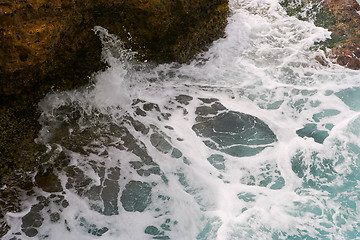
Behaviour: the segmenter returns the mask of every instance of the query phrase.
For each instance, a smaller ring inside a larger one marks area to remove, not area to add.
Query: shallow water
[[[329,31],[286,15],[276,0],[262,0],[244,1],[231,1],[232,12],[227,29],[227,37],[214,43],[210,50],[188,64],[172,64],[154,65],[131,60],[132,53],[121,48],[121,42],[99,27],[95,30],[104,43],[104,57],[111,66],[107,71],[94,74],[91,85],[73,91],[49,94],[38,104],[43,113],[39,120],[43,127],[37,142],[47,145],[48,151],[43,155],[49,159],[46,166],[58,176],[63,191],[50,193],[37,188],[34,195],[23,202],[23,211],[19,213],[8,213],[6,219],[11,229],[4,239],[251,239],[360,239],[359,211],[360,149],[360,73],[334,65],[322,66],[313,59],[324,54],[316,48],[316,43],[330,37]]]

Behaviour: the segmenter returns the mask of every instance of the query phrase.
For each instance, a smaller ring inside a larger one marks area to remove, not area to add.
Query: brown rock
[[[52,1],[36,0],[3,0],[0,5],[0,94],[11,95],[31,91],[35,84],[55,86],[61,89],[75,87],[84,83],[80,79],[104,67],[100,60],[101,49],[99,40],[92,31],[93,26],[99,25],[109,29],[113,33],[121,37],[128,47],[139,53],[139,58],[160,62],[166,62],[173,61],[186,62],[210,43],[223,35],[228,11],[227,0],[195,0],[191,1],[181,0],[85,0],[81,1],[69,0],[56,0]]]
[[[50,89],[59,90],[71,89],[87,83],[89,74],[104,68],[105,64],[101,60],[101,45],[99,39],[92,30],[94,26],[98,25],[108,28],[110,32],[120,36],[126,46],[138,52],[138,59],[160,62],[178,61],[185,62],[192,58],[195,54],[205,49],[214,40],[223,36],[228,12],[227,0],[81,0],[55,0],[51,1],[39,0],[1,0],[0,5],[0,120],[0,153],[4,155],[5,161],[0,162],[0,169],[6,166],[12,168],[13,159],[23,159],[18,151],[12,151],[12,147],[20,144],[28,146],[33,145],[33,140],[38,130],[36,104]]]
[[[36,174],[35,179],[36,185],[42,189],[43,191],[50,192],[61,192],[63,189],[60,181],[56,175],[54,174],[53,170],[49,169],[47,170],[41,170]]]
[[[320,56],[316,56],[315,59],[316,61],[320,63],[320,64],[324,66],[328,66],[329,63],[327,61],[324,57]]]
[[[0,0],[0,183],[8,182],[22,172],[31,173],[38,164],[38,153],[43,148],[33,142],[39,130],[37,104],[50,89],[65,90],[80,86],[88,82],[88,76],[94,72],[107,67],[101,60],[101,42],[92,29],[98,25],[107,28],[109,32],[118,35],[124,42],[126,46],[138,52],[138,59],[159,62],[167,62],[174,61],[185,62],[204,49],[213,41],[223,36],[228,12],[227,0],[80,0]],[[47,191],[54,191],[46,186],[47,181],[53,182],[57,192],[61,190],[55,175],[40,172],[35,178],[37,185]],[[10,186],[15,187],[16,181],[12,180]],[[0,216],[4,215],[1,208]],[[16,205],[16,200],[11,203]],[[4,199],[1,193],[0,198]]]
[[[360,69],[360,56],[359,52],[360,46],[360,14],[359,16],[360,6],[356,0],[311,0],[307,1],[287,0],[282,0],[281,4],[285,9],[289,15],[294,15],[303,20],[307,20],[311,19],[315,21],[315,25],[329,29],[332,33],[331,38],[322,43],[323,46],[331,49],[332,50],[329,57],[332,61],[355,70]],[[305,18],[303,13],[307,16]]]
[[[357,11],[360,11],[360,6],[356,0],[335,0],[331,1],[327,0],[325,2],[325,6],[335,17],[335,24],[329,27],[329,30],[332,31],[332,39],[339,39],[339,41],[335,43],[332,49],[332,53],[337,63],[343,66],[356,70],[360,69],[360,16]]]

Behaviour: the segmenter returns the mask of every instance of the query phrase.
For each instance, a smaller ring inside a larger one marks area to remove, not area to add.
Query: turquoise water
[[[276,0],[262,0],[244,1],[230,1],[232,10],[226,37],[215,42],[208,52],[202,54],[189,64],[169,64],[157,65],[132,61],[133,53],[123,49],[120,41],[99,26],[94,31],[104,41],[103,55],[111,67],[104,72],[94,73],[89,85],[73,91],[49,94],[40,103],[42,129],[37,141],[48,147],[43,157],[49,160],[43,167],[57,176],[63,191],[46,192],[39,188],[34,189],[35,193],[23,200],[23,212],[6,214],[6,219],[11,229],[4,239],[256,239],[360,239],[359,189],[360,169],[360,73],[332,64],[321,66],[314,57],[324,55],[323,51],[314,49],[314,44],[329,37],[329,31],[286,15]]]

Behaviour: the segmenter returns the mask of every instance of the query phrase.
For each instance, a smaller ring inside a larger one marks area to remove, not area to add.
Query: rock
[[[35,89],[40,88],[46,93],[53,85],[61,89],[66,89],[84,84],[84,80],[79,80],[95,71],[103,68],[104,64],[100,62],[101,48],[100,42],[91,29],[95,23],[90,14],[90,7],[77,6],[76,1],[63,1],[57,0],[49,2],[26,0],[5,0],[0,11],[0,20],[2,24],[0,30],[0,52],[2,56],[0,63],[1,95],[11,95],[28,94]]]
[[[61,192],[63,189],[60,181],[56,175],[54,174],[52,170],[49,169],[45,171],[41,170],[37,173],[35,177],[35,181],[38,187],[39,187],[46,192]]]
[[[179,95],[175,97],[175,100],[181,104],[186,105],[188,105],[191,100],[193,100],[193,97],[186,95]]]
[[[343,66],[345,66],[351,69],[358,70],[360,69],[360,16],[358,12],[360,10],[360,6],[356,0],[338,0],[334,1],[326,0],[325,3],[325,8],[335,16],[335,25],[329,26],[329,30],[332,31],[332,39],[339,39],[339,41],[335,43],[332,49],[333,58],[335,58],[337,63]]]
[[[169,142],[165,140],[164,136],[163,136],[159,133],[153,133],[152,135],[151,133],[150,140],[151,144],[159,151],[166,154],[170,152],[172,149],[173,148]]]
[[[360,6],[356,0],[313,0],[307,1],[283,0],[281,3],[289,15],[294,15],[303,20],[314,19],[315,25],[329,29],[332,33],[331,38],[322,43],[323,47],[330,48],[331,52],[328,56],[331,60],[343,66],[356,70],[360,70],[360,16],[358,12],[360,10]],[[321,57],[317,57],[317,61],[323,65],[329,64]]]
[[[43,151],[44,147],[33,143],[40,128],[38,120],[37,104],[50,89],[57,90],[68,90],[84,85],[89,81],[88,77],[94,72],[104,69],[106,65],[101,60],[101,42],[92,29],[96,26],[101,26],[107,28],[109,32],[120,37],[126,47],[138,52],[137,59],[159,62],[168,62],[172,61],[185,62],[189,60],[196,54],[204,50],[213,41],[223,36],[228,14],[228,0],[81,0],[54,0],[50,1],[28,0],[2,0],[0,4],[0,155],[0,183],[8,182],[8,178],[15,178],[18,172],[34,172],[34,168],[38,165],[38,153]],[[11,182],[10,186],[17,187]]]
[[[35,84],[46,85],[47,89],[53,85],[62,88],[71,88],[85,83],[81,79],[105,67],[101,60],[101,46],[99,40],[92,30],[97,25],[105,27],[112,33],[117,35],[124,41],[126,46],[139,53],[137,58],[161,62],[167,62],[174,61],[185,62],[204,49],[213,41],[223,36],[228,12],[227,0],[195,0],[191,1],[179,0],[85,0],[81,1],[69,0],[56,0],[49,2],[30,0],[4,0],[1,5],[0,12],[0,52],[1,94],[8,95],[31,91]]]
[[[6,159],[19,158],[18,154],[11,151],[12,145],[26,144],[33,148],[33,140],[40,128],[36,121],[39,116],[34,105],[52,88],[56,90],[66,90],[80,86],[88,82],[88,76],[94,72],[102,69],[106,66],[101,60],[101,44],[99,39],[92,30],[97,25],[107,28],[110,32],[119,36],[124,42],[127,47],[137,51],[139,60],[149,60],[159,62],[167,62],[174,61],[185,62],[204,49],[213,41],[223,36],[228,12],[227,0],[195,0],[191,1],[179,0],[85,0],[81,1],[69,0],[39,1],[33,0],[3,0],[0,6],[0,87],[1,139],[0,148]]]
[[[124,209],[129,212],[136,212],[134,211],[142,212],[150,205],[152,201],[151,198],[151,192],[152,188],[151,188],[150,184],[149,184],[145,182],[135,181],[131,181],[127,184],[126,184],[125,188],[122,193],[121,198],[121,202]]]

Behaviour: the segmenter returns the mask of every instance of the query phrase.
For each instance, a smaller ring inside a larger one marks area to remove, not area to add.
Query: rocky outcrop
[[[195,54],[203,50],[213,41],[223,36],[228,11],[227,0],[195,0],[191,1],[181,0],[87,0],[80,1],[72,0],[55,0],[51,1],[35,0],[2,0],[0,4],[0,77],[1,124],[1,149],[9,149],[6,143],[11,138],[9,145],[13,145],[13,137],[18,137],[30,144],[33,134],[37,132],[36,126],[21,129],[21,126],[30,126],[34,119],[33,105],[50,89],[63,90],[80,86],[88,81],[87,76],[105,67],[101,59],[101,45],[99,39],[92,30],[94,26],[99,25],[108,29],[110,33],[116,34],[124,41],[125,45],[138,53],[138,59],[160,62],[168,62],[172,61],[185,62],[192,58]],[[26,135],[31,135],[30,139],[26,140]],[[2,161],[0,168],[5,166]]]
[[[323,27],[329,29],[332,33],[330,39],[322,43],[322,47],[331,48],[331,52],[327,54],[331,60],[343,66],[356,70],[360,70],[360,14],[357,12],[360,11],[360,6],[356,0],[315,0],[305,1],[283,0],[281,4],[285,9],[289,15],[294,15],[303,20],[313,20],[317,26]],[[322,64],[326,64],[325,59],[318,59]]]
[[[223,36],[228,12],[228,5],[227,0],[86,0],[79,1],[75,0],[1,0],[0,5],[0,163],[0,183],[4,183],[4,178],[11,179],[10,175],[17,174],[22,178],[12,178],[16,182],[28,182],[29,177],[26,173],[39,163],[37,153],[43,148],[34,143],[34,139],[39,131],[37,107],[37,103],[50,89],[57,90],[66,90],[80,86],[88,82],[88,77],[94,72],[107,67],[101,60],[101,42],[92,29],[97,25],[107,28],[111,33],[119,36],[127,47],[138,53],[137,59],[158,62],[168,62],[172,61],[185,62],[204,49],[213,41]],[[5,189],[0,194],[1,199],[14,196],[10,189]]]
[[[325,8],[334,16],[335,22],[329,29],[332,33],[332,38],[338,41],[333,43],[332,50],[333,57],[335,58],[337,63],[343,66],[345,66],[351,69],[358,70],[360,69],[360,14],[357,12],[360,11],[360,6],[356,0],[337,0],[333,1],[327,0],[325,2]]]
[[[0,51],[0,69],[2,76],[0,93],[8,95],[14,93],[25,92],[35,84],[40,82],[45,76],[49,79],[56,79],[61,78],[68,85],[77,85],[71,79],[89,74],[104,67],[100,61],[100,46],[99,41],[92,31],[93,26],[99,25],[108,28],[110,32],[120,36],[127,46],[137,52],[139,58],[160,62],[168,62],[173,61],[186,62],[198,52],[205,49],[208,44],[223,35],[228,9],[226,0],[196,0],[192,1],[178,0],[85,0],[81,1],[71,0],[56,0],[52,1],[30,0],[5,0],[0,3],[0,20],[1,24],[0,33],[1,38]]]

